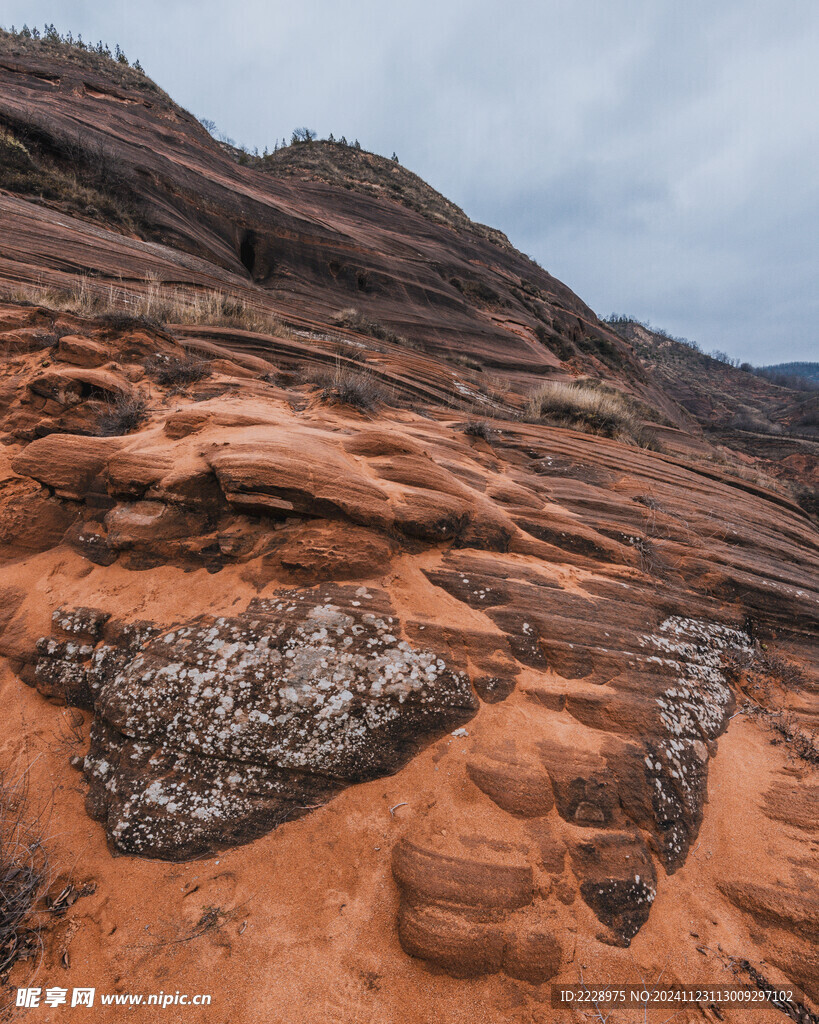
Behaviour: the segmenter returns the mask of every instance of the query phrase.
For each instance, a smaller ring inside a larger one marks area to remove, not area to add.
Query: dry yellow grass
[[[551,381],[540,386],[531,394],[526,411],[526,418],[532,421],[545,421],[612,438],[647,448],[656,448],[656,441],[653,435],[646,427],[641,416],[625,394],[577,383],[567,384]]]
[[[134,290],[111,284],[98,284],[88,277],[80,277],[71,287],[62,289],[30,284],[3,287],[3,296],[13,301],[33,303],[83,316],[121,315],[144,319],[161,324],[170,323],[236,327],[245,330],[277,336],[289,336],[290,332],[273,314],[250,305],[241,298],[216,290],[202,290],[170,288],[158,282],[149,282],[144,290]]]

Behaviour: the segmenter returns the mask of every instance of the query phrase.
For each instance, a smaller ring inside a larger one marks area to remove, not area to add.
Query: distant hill
[[[758,371],[766,376],[801,377],[819,383],[819,362],[787,362],[759,367]]]

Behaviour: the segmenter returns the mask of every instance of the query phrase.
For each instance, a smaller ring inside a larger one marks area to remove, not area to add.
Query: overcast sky
[[[819,2],[815,0],[384,0],[139,0],[3,0],[0,17],[5,26],[54,22],[59,30],[120,44],[176,101],[241,143],[261,150],[299,125],[360,140],[365,149],[393,154],[476,219],[504,230],[513,243],[566,283],[601,315],[621,311],[755,363],[818,358],[819,180]]]

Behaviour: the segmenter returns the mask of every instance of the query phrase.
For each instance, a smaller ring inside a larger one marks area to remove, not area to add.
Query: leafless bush
[[[812,371],[815,375],[815,364],[803,363],[781,364],[779,369],[775,366],[752,368],[752,372],[756,375],[767,379],[776,385],[794,390],[807,392],[819,390],[819,380],[814,376],[804,376],[798,373],[790,372],[784,372],[785,367],[789,366],[794,369],[803,368],[809,375]]]
[[[321,388],[320,396],[324,401],[349,405],[364,411],[371,411],[377,404],[387,402],[389,398],[387,391],[371,373],[353,370],[338,363],[332,373],[319,373],[312,378]]]
[[[749,651],[734,651],[726,653],[723,658],[725,675],[729,682],[750,699],[744,701],[740,712],[759,721],[776,734],[781,742],[787,744],[791,755],[813,766],[819,766],[819,737],[815,731],[809,732],[803,728],[792,711],[782,704],[781,691],[798,692],[809,683],[801,669],[786,659],[757,644]]]
[[[706,946],[697,946],[698,951],[705,955],[712,955],[739,981],[742,974],[746,974],[759,990],[768,994],[767,1004],[779,1010],[797,1024],[819,1024],[819,1015],[810,1012],[804,1004],[789,998],[784,998],[783,985],[771,983],[765,975],[747,959],[735,956],[728,952],[719,943],[716,950]]]
[[[81,762],[80,752],[85,742],[85,734],[84,730],[85,720],[82,711],[75,707],[66,706],[60,709],[60,719],[54,731],[54,738],[49,744],[49,749],[58,754],[63,759],[69,759],[72,763],[77,759]],[[70,698],[66,693],[66,703]]]
[[[406,338],[386,327],[376,320],[366,316],[353,307],[348,307],[338,312],[333,318],[333,322],[340,326],[401,346],[410,347]]]
[[[153,377],[161,386],[180,388],[200,381],[211,375],[211,370],[207,360],[188,355],[181,358],[163,355],[158,355],[146,361],[145,366],[146,372]]]
[[[771,434],[783,434],[783,427],[779,424],[772,422],[760,411],[748,406],[741,406],[739,410],[731,420],[730,425],[732,429],[749,432]]]
[[[147,402],[142,394],[120,395],[114,400],[108,402],[106,410],[101,417],[99,423],[99,430],[100,436],[118,436],[127,434],[138,428],[145,418],[147,413]]]
[[[488,442],[492,440],[493,433],[490,424],[485,420],[474,420],[467,423],[463,429],[463,433],[469,436],[481,438]]]
[[[814,767],[819,767],[819,736],[816,731],[809,732],[802,727],[792,712],[782,708],[768,709],[746,701],[742,709],[745,714],[760,721],[780,738],[779,742],[787,744],[791,755]]]
[[[798,692],[806,686],[806,677],[799,667],[777,654],[757,644],[750,651],[730,651],[724,657],[724,670],[729,681],[736,687],[751,695],[757,700],[768,701],[772,699],[771,692],[772,687],[779,687],[785,691]]]
[[[16,961],[36,956],[41,947],[39,911],[50,883],[49,861],[44,845],[46,822],[43,815],[33,814],[30,808],[26,774],[16,781],[11,781],[6,773],[0,772],[0,981],[4,981]]]
[[[798,425],[802,426],[819,427],[819,407],[815,404],[811,407],[806,409],[802,414],[798,420]]]

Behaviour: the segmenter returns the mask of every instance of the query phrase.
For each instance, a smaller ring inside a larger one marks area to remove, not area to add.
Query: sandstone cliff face
[[[87,317],[9,302],[0,306],[0,684],[6,721],[0,756],[28,771],[32,799],[53,801],[52,857],[60,886],[84,897],[48,919],[43,934],[47,981],[125,991],[175,988],[214,993],[211,1010],[185,1010],[184,1020],[278,1020],[294,1024],[584,1020],[583,1012],[550,1009],[549,982],[723,984],[760,978],[795,989],[785,1009],[798,1020],[818,1002],[815,752],[819,537],[811,517],[787,495],[713,460],[709,439],[622,347],[612,363],[606,331],[566,288],[469,225],[443,226],[387,201],[240,167],[162,96],[120,89],[70,65],[44,68],[29,53],[0,60],[3,118],[26,118],[55,139],[73,117],[89,132],[116,138],[124,174],[139,176],[143,216],[163,245],[102,228],[16,195],[0,194],[5,244],[0,274],[18,281],[103,266],[144,284],[153,270],[269,304],[291,327],[277,333]],[[667,413],[659,452],[521,418],[527,381],[542,371],[597,372]],[[432,340],[425,352],[330,323],[330,314],[350,300],[337,262],[367,271],[362,301],[394,328]],[[492,309],[469,303],[448,278],[466,268],[510,303]],[[541,317],[578,336],[563,360],[532,332]],[[743,1010],[685,1008],[680,1020],[745,1020]],[[494,385],[450,357],[467,351],[501,375]],[[245,222],[258,225],[253,273],[239,259]],[[344,380],[378,386],[360,409],[345,401]],[[542,294],[529,309],[510,288],[523,273]],[[156,369],[188,361],[199,367],[189,380],[171,382]],[[8,980],[23,985],[31,962],[19,961]],[[759,1021],[783,1018],[768,1006]]]
[[[241,166],[196,120],[157,89],[147,90],[135,82],[113,84],[101,70],[17,47],[6,38],[0,39],[0,124],[19,134],[45,162],[99,183],[103,193],[129,213],[129,225],[117,225],[94,206],[80,219],[65,214],[70,207],[54,199],[41,206],[34,184],[0,196],[0,214],[10,246],[2,255],[14,264],[13,278],[63,286],[77,273],[90,274],[89,287],[135,285],[147,276],[179,286],[219,288],[301,323],[325,322],[337,311],[351,305],[437,354],[458,354],[489,366],[527,374],[559,369],[562,358],[615,374],[639,388],[649,386],[630,346],[602,326],[588,306],[568,288],[509,245],[495,244],[502,236],[476,225],[421,182],[414,210],[384,191],[373,195],[312,179],[295,180],[273,173],[275,166]],[[382,174],[396,170],[393,162],[379,159]],[[440,213],[440,204],[457,211],[458,217]]]

